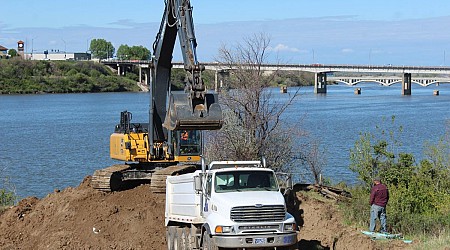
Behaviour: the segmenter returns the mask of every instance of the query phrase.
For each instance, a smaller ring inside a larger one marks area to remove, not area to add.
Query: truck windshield
[[[278,187],[273,172],[269,171],[229,171],[225,172],[217,173],[215,177],[215,181],[214,185],[216,193],[233,192],[248,191],[278,191]]]

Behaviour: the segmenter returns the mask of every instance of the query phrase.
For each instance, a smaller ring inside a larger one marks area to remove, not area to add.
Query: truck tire
[[[177,228],[178,242],[178,246],[177,250],[187,250],[192,249],[191,245],[190,244],[190,231],[188,227],[183,227],[181,228]]]
[[[217,250],[219,249],[215,244],[211,237],[209,235],[206,229],[203,233],[202,237],[203,247],[202,249],[205,250]]]
[[[168,250],[176,250],[178,246],[177,232],[177,228],[173,226],[169,226],[167,230],[166,229],[166,234],[167,244]]]
[[[291,246],[283,247],[277,247],[277,250],[296,250],[300,249],[298,247],[298,243],[295,244]]]

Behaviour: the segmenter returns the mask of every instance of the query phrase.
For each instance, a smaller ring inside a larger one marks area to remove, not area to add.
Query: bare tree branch
[[[230,77],[227,81],[228,90],[223,90],[221,94],[221,102],[225,115],[225,124],[220,131],[208,133],[206,153],[208,158],[220,160],[257,160],[263,155],[274,170],[285,170],[289,166],[294,166],[293,162],[297,159],[300,150],[296,148],[296,139],[304,134],[299,127],[285,124],[282,117],[286,110],[300,94],[298,89],[291,93],[285,102],[281,102],[273,97],[269,87],[273,85],[279,70],[269,73],[262,71],[262,65],[267,61],[270,38],[264,34],[257,34],[243,40],[244,42],[233,47],[222,46],[219,50],[218,63],[232,69]]]

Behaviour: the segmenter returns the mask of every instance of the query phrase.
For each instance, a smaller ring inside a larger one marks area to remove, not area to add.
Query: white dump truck
[[[243,249],[257,248],[262,249],[292,249],[297,242],[297,228],[294,217],[287,212],[285,200],[280,190],[276,176],[273,170],[266,168],[265,161],[214,161],[207,167],[203,162],[201,170],[191,173],[167,177],[166,184],[166,195],[165,224],[167,228],[167,237],[168,249],[220,249],[224,248]]]

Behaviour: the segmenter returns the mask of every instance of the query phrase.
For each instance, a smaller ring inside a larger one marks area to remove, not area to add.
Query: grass
[[[436,250],[446,250],[450,249],[450,231],[446,231],[436,237],[431,237],[424,235],[420,236],[416,236],[420,242],[421,243],[413,248],[416,250],[427,250],[431,249]]]

